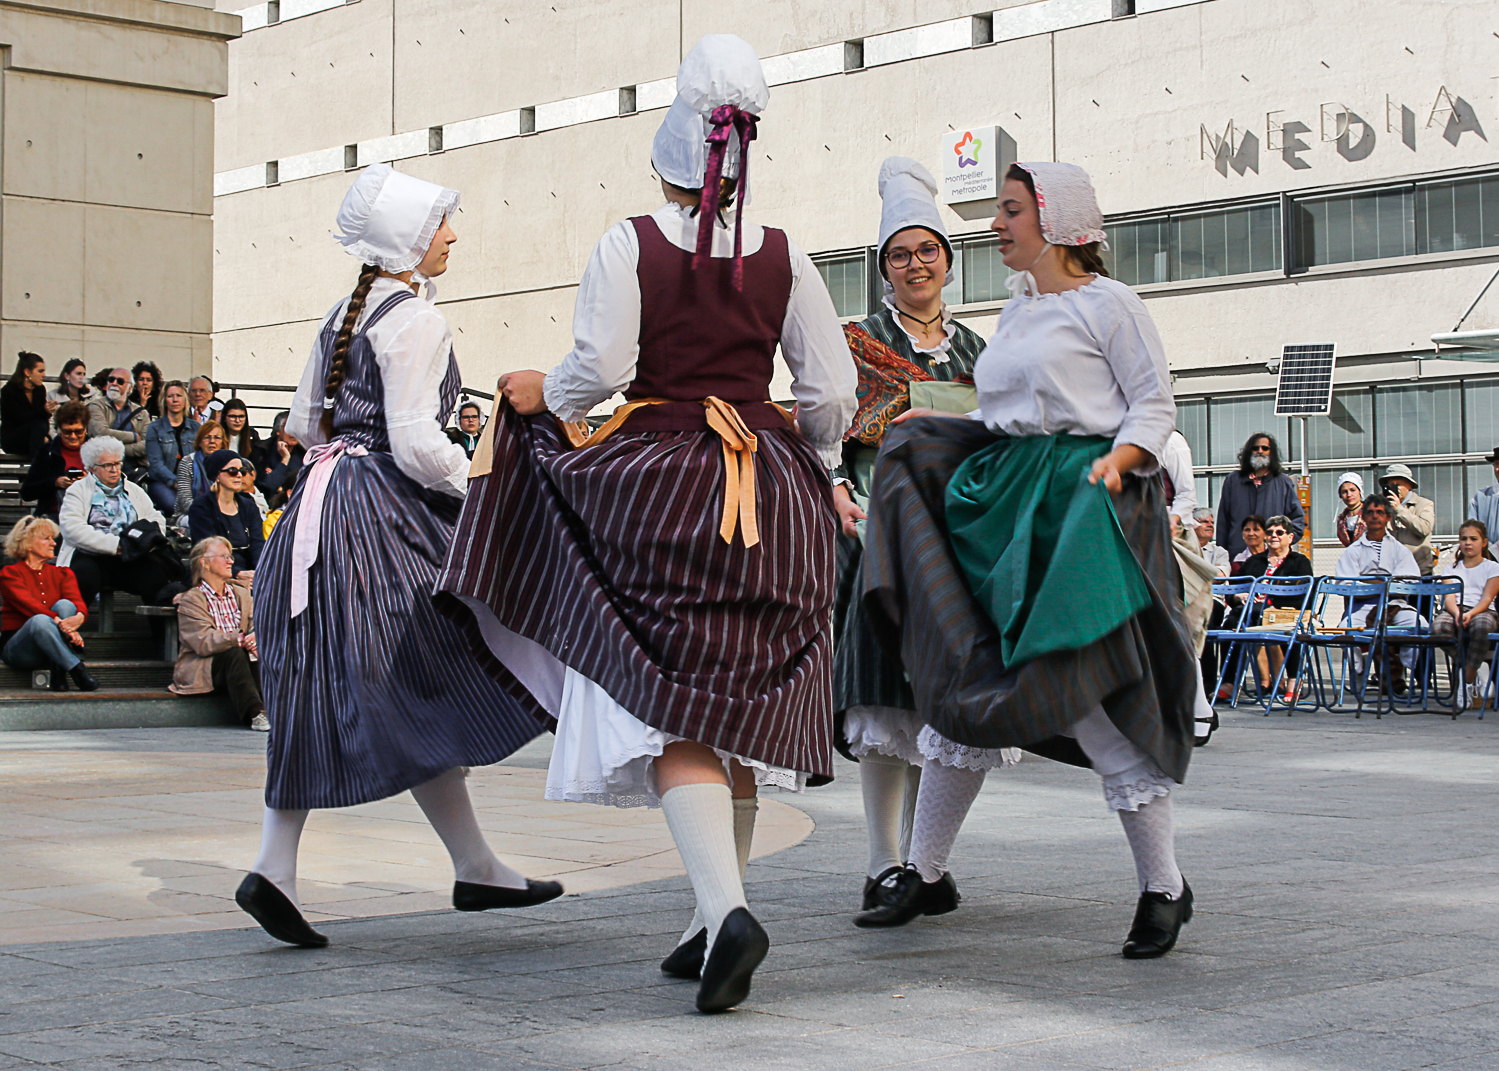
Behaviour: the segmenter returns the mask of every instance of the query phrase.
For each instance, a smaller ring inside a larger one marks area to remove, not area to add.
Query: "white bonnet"
[[[1102,216],[1092,184],[1086,171],[1074,164],[1054,162],[1021,162],[1016,165],[1030,174],[1034,185],[1042,233],[1045,240],[1052,245],[1078,246],[1106,240]]]
[[[877,182],[882,204],[878,249],[883,274],[883,256],[886,245],[895,234],[910,227],[920,227],[932,232],[949,253],[949,268],[946,278],[947,283],[954,281],[951,269],[952,250],[947,231],[936,204],[937,184],[930,172],[919,162],[911,158],[894,156],[886,159],[879,170]],[[886,291],[891,290],[887,280]]]
[[[1353,483],[1357,488],[1361,496],[1364,494],[1364,482],[1359,474],[1351,471],[1342,474],[1339,478],[1335,486],[1335,490],[1340,489],[1344,483]]]
[[[730,104],[757,116],[769,101],[769,90],[757,55],[747,42],[732,34],[704,35],[682,62],[677,75],[677,95],[655,136],[652,148],[652,164],[663,180],[685,189],[703,188],[707,154],[706,138],[712,129],[709,117],[716,107]],[[730,139],[723,169],[723,177],[738,177],[740,147],[736,136]]]
[[[336,217],[335,237],[349,254],[394,274],[413,269],[422,261],[443,219],[458,208],[459,192],[398,172],[383,162],[364,168],[342,201]]]

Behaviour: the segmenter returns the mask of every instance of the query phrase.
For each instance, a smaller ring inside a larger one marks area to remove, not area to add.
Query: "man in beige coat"
[[[1416,495],[1418,485],[1411,470],[1406,464],[1389,465],[1380,481],[1386,499],[1390,505],[1391,515],[1388,530],[1398,541],[1409,548],[1423,575],[1429,576],[1433,572],[1436,556],[1431,537],[1435,524],[1435,501]]]
[[[253,660],[256,655],[252,599],[246,586],[231,581],[234,555],[228,539],[211,536],[195,545],[189,559],[195,586],[177,596],[180,650],[170,690],[180,695],[227,694],[232,709],[244,724],[261,732],[269,729]]]

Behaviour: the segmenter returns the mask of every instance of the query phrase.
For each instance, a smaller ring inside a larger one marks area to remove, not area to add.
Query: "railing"
[[[218,386],[221,395],[226,391],[229,398],[239,398],[244,401],[250,416],[250,424],[260,430],[268,432],[277,413],[287,410],[297,387],[293,385],[220,382]],[[492,402],[494,394],[463,386],[457,405],[461,405],[472,397]],[[451,422],[456,416],[456,407],[445,424]],[[268,413],[264,420],[257,419],[257,413]]]

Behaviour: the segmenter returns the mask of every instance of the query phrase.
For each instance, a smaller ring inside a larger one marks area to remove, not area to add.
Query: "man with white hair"
[[[210,419],[216,419],[224,404],[216,398],[216,387],[211,380],[204,376],[196,376],[188,384],[189,416],[200,425]]]
[[[106,436],[120,442],[124,447],[124,458],[127,468],[134,469],[146,466],[146,432],[151,418],[147,409],[132,404],[128,397],[131,386],[131,379],[128,369],[119,366],[107,372],[103,392],[88,400],[90,417],[88,431],[91,437]]]
[[[165,532],[165,521],[145,490],[125,479],[122,469],[127,448],[113,437],[99,436],[87,440],[79,450],[87,475],[69,486],[61,505],[59,522],[63,543],[56,562],[73,570],[86,608],[103,588],[134,593],[147,602],[159,604],[162,590],[173,580],[162,563],[147,555],[126,563],[121,554],[121,534],[138,520],[152,520]]]

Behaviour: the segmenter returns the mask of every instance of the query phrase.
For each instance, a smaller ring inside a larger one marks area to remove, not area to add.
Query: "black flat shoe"
[[[925,883],[917,870],[908,866],[895,873],[882,885],[880,906],[857,916],[854,921],[857,926],[868,928],[894,927],[904,925],[919,915],[933,916],[947,913],[956,909],[961,898],[951,874],[946,872],[937,882]]]
[[[884,884],[893,876],[905,868],[899,866],[888,867],[874,878],[866,877],[864,884],[862,906],[861,910],[868,911],[881,906],[884,902],[883,896],[888,892],[888,887]]]
[[[766,957],[769,947],[768,934],[745,908],[735,908],[724,920],[702,970],[702,979],[696,1002],[698,1011],[709,1014],[727,1011],[745,1000],[749,994],[753,972]]]
[[[1147,891],[1140,896],[1134,920],[1122,950],[1124,958],[1139,959],[1163,956],[1175,946],[1181,927],[1192,919],[1194,897],[1191,889],[1184,879],[1182,895],[1175,900],[1170,900],[1164,893]]]
[[[269,935],[282,942],[306,948],[319,948],[327,946],[329,940],[310,926],[296,906],[275,884],[253,871],[242,882],[235,895],[236,903],[256,920]]]
[[[64,692],[68,691],[67,671],[57,664],[53,664],[51,668],[49,690],[53,692]]]
[[[88,671],[85,665],[81,661],[67,673],[81,692],[93,692],[100,687],[99,682]]]
[[[1210,720],[1198,720],[1194,722],[1194,739],[1193,747],[1204,747],[1211,739],[1213,734],[1220,726],[1218,715],[1215,710]],[[1206,735],[1200,736],[1195,735],[1196,726],[1207,725],[1208,729]]]
[[[661,972],[669,976],[684,979],[695,980],[700,979],[706,952],[707,929],[703,928],[695,935],[677,946],[662,962],[660,966]]]
[[[563,894],[563,885],[554,881],[539,881],[528,879],[526,889],[516,889],[459,881],[454,881],[453,906],[458,911],[480,911],[499,908],[519,908],[532,906],[547,902]]]

